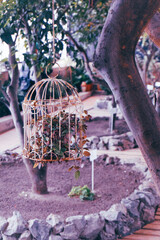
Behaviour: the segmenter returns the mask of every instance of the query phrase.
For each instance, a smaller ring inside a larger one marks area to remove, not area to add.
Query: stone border
[[[131,194],[126,198],[121,200],[119,204],[112,205],[110,209],[106,211],[102,211],[94,214],[71,216],[65,219],[58,215],[50,214],[46,219],[46,221],[38,219],[32,219],[26,222],[18,211],[13,211],[13,216],[6,219],[4,217],[0,217],[0,240],[29,240],[33,239],[42,240],[78,240],[82,239],[89,240],[116,240],[116,239],[130,234],[141,228],[146,224],[154,221],[155,212],[160,202],[160,198],[159,198],[154,185],[151,179],[151,176],[145,164],[143,164],[135,159],[131,159],[130,163],[135,162],[133,169],[142,172],[145,178],[142,184]],[[123,164],[129,162],[123,159],[119,161]],[[107,157],[105,161],[111,161]],[[117,161],[117,157],[115,157],[115,161]],[[114,160],[112,156],[112,163]]]

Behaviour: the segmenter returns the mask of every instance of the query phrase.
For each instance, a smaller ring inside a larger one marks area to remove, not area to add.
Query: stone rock
[[[129,133],[124,133],[124,134],[112,136],[112,138],[109,138],[108,141],[108,149],[113,150],[119,150],[132,149],[135,145],[132,138],[131,139],[131,134]]]
[[[66,218],[66,223],[74,224],[79,233],[81,233],[85,226],[86,222],[85,217],[82,215],[76,215],[78,216],[73,216]]]
[[[61,217],[61,216],[54,214],[51,213],[46,219],[46,222],[50,224],[53,228],[53,232],[54,234],[58,234],[63,231],[64,227],[64,218]]]
[[[17,240],[17,238],[13,236],[7,236],[3,234],[2,235],[2,239],[5,240]]]
[[[49,240],[63,240],[63,238],[61,236],[52,234],[49,236]]]
[[[118,236],[118,237],[122,237],[132,233],[133,232],[141,228],[142,225],[141,222],[140,218],[134,217],[135,218],[131,217],[128,213],[127,215],[122,215],[121,218],[117,223],[117,227],[116,232]]]
[[[112,136],[104,136],[100,138],[104,143],[106,145],[108,145],[109,140],[112,139]]]
[[[134,145],[131,141],[124,139],[122,140],[120,141],[122,141],[123,149],[124,150],[129,149],[133,149],[134,147]]]
[[[123,224],[123,223],[124,222],[120,223],[119,222],[117,230],[118,234],[117,232],[118,237],[122,237],[130,234],[130,232],[131,232],[129,227]]]
[[[64,226],[64,231],[60,233],[61,237],[65,239],[66,240],[77,240],[79,237],[79,233],[76,228],[76,226],[72,223],[68,224]]]
[[[5,235],[10,236],[14,234],[19,234],[23,233],[23,232],[26,228],[27,227],[27,223],[23,218],[20,213],[21,212],[15,211],[13,212],[13,216],[7,219],[8,223],[9,223],[8,226],[4,232]]]
[[[146,191],[150,192],[155,195],[157,195],[157,191],[156,190],[155,185],[151,179],[149,180],[144,180],[142,184],[139,185],[138,189],[141,191]]]
[[[126,135],[129,140],[133,143],[135,142],[135,138],[133,136],[132,132],[127,132]]]
[[[108,221],[117,221],[121,219],[122,215],[127,215],[127,208],[122,204],[115,204],[111,206],[109,210],[105,211],[100,211],[100,214],[102,218]]]
[[[108,145],[108,149],[111,150],[123,150],[123,146],[122,142],[118,139],[114,139],[113,138],[109,139]]]
[[[116,235],[112,235],[108,233],[103,230],[100,232],[100,239],[103,240],[113,240],[117,239],[117,235],[115,234]]]
[[[29,230],[25,230],[21,235],[19,239],[20,240],[31,240],[32,238],[31,234]]]
[[[29,225],[29,230],[33,236],[36,240],[48,240],[49,238],[49,234],[52,227],[51,225],[42,220],[37,219],[33,219],[28,221]]]
[[[86,224],[83,231],[80,236],[80,237],[85,239],[92,240],[96,239],[98,235],[102,230],[104,226],[105,222],[104,221],[99,214],[90,214],[85,216]]]
[[[133,218],[134,221],[133,222],[131,226],[130,224],[130,229],[132,233],[142,228],[142,223],[140,219],[138,218]]]
[[[115,223],[109,222],[105,225],[104,229],[106,233],[113,235],[115,234],[115,230],[117,226],[117,224]]]
[[[106,162],[106,161],[108,157],[108,155],[107,154],[103,154],[99,156],[98,156],[96,160],[95,158],[96,163],[100,164]]]
[[[99,142],[99,137],[95,136],[91,136],[93,137],[89,137],[88,139],[91,143],[98,144]]]
[[[121,150],[119,151],[126,149],[130,149],[134,147],[135,145],[133,136],[130,132],[119,135],[111,136],[105,136],[98,138],[100,137],[93,136],[87,139],[90,141],[85,147],[91,147],[91,149],[95,149],[95,148],[103,150],[105,149],[114,150]]]
[[[118,165],[120,163],[120,159],[117,157],[110,157],[106,158],[106,165],[114,164]]]
[[[152,206],[156,204],[155,198],[153,194],[149,192],[147,192],[135,190],[128,198],[132,200],[139,200],[144,203],[144,204],[148,206]]]
[[[3,233],[7,227],[9,223],[7,221],[5,218],[0,216],[0,232],[2,232]]]
[[[96,102],[96,107],[100,109],[108,109],[108,100],[106,99],[98,99]]]
[[[146,206],[145,206],[142,211],[142,220],[146,223],[148,223],[154,221],[155,217],[155,210],[152,206],[151,208]]]
[[[137,191],[136,194],[138,195],[140,200],[142,201],[143,199],[144,203],[145,203],[150,206],[156,206],[157,204],[156,205],[156,200],[154,196],[151,192],[145,191]]]
[[[123,199],[122,198],[121,203],[124,204],[127,209],[128,212],[131,217],[136,218],[140,218],[140,214],[138,210],[139,202],[140,204],[139,200],[132,201],[132,200],[127,199]]]
[[[108,148],[105,143],[104,143],[102,139],[100,139],[99,143],[97,145],[97,149],[104,150],[108,149]]]
[[[99,138],[98,137],[94,137],[94,138],[91,143],[91,149],[96,149],[99,142]]]
[[[138,208],[140,215],[141,218],[142,211],[145,206],[146,205],[142,202],[141,201]]]

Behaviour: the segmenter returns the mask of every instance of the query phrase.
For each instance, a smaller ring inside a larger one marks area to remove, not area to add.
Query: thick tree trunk
[[[115,0],[111,7],[103,29],[98,44],[95,55],[95,65],[109,85],[115,97],[116,102],[119,106],[142,152],[150,170],[159,192],[160,194],[160,124],[159,117],[153,106],[138,72],[135,62],[135,47],[140,36],[146,25],[160,6],[160,1],[154,0]]]
[[[11,66],[15,66],[12,69],[11,83],[8,88],[8,94],[10,102],[10,107],[9,107],[11,112],[15,127],[20,139],[21,146],[22,150],[24,146],[24,138],[23,125],[23,121],[19,108],[17,95],[18,85],[19,73],[18,66],[16,60],[15,55],[12,51],[13,46],[14,48],[14,42],[10,47],[10,62]],[[24,159],[24,163],[27,169],[29,175],[31,179],[32,187],[32,191],[36,193],[43,194],[44,194],[48,193],[47,186],[47,180],[46,182],[47,174],[47,166],[42,167],[39,169],[33,169],[33,162],[28,159]]]

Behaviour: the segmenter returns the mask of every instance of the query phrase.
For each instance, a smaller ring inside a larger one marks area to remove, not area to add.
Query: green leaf
[[[75,173],[75,177],[77,180],[80,176],[80,171],[78,169]]]

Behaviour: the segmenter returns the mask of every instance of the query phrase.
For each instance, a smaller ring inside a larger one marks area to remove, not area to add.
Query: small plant
[[[69,194],[67,195],[70,197],[78,197],[82,200],[88,200],[93,201],[95,197],[95,194],[91,192],[91,191],[88,187],[87,185],[82,186],[84,187],[79,186],[73,187],[72,188]]]

